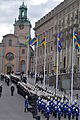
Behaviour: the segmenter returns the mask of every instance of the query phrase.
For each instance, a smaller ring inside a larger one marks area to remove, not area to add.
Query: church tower
[[[24,5],[24,2],[23,2],[19,9],[19,13],[18,20],[15,19],[14,28],[14,33],[17,37],[18,36],[19,41],[22,43],[24,43],[26,38],[26,37],[30,35],[31,28],[31,24],[28,18],[27,17],[27,6]]]

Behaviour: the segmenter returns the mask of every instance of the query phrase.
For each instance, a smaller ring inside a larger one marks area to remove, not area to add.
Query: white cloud
[[[43,4],[47,2],[49,0],[30,0],[30,3],[33,5],[39,5],[43,3]]]
[[[0,0],[0,41],[2,40],[2,36],[4,36],[6,34],[11,33],[9,32],[13,31],[13,24],[15,20],[15,18],[18,18],[19,10],[20,5],[22,4],[22,0]],[[30,20],[33,28],[35,26],[35,22],[41,18],[43,16],[53,9],[55,9],[53,8],[59,4],[59,3],[63,1],[64,0],[24,0],[25,4],[27,4],[28,10],[28,17]],[[34,36],[34,32],[32,29],[32,36]]]

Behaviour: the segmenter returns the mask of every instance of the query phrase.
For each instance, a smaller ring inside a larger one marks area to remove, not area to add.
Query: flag
[[[25,37],[26,38],[25,45],[26,46],[28,46],[30,37],[28,36],[27,38]]]
[[[35,37],[30,41],[30,45],[33,45],[31,46],[35,45],[36,47],[37,43],[37,37]]]
[[[60,52],[62,48],[62,47],[59,34],[58,35],[58,50],[59,54]]]
[[[45,45],[45,42],[46,38],[45,36],[41,42],[40,41],[41,47],[42,45],[44,49]]]
[[[79,49],[80,41],[80,40],[77,34],[74,32],[74,39],[75,49]]]

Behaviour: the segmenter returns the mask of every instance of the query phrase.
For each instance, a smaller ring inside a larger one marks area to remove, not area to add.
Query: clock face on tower
[[[20,24],[19,27],[21,30],[24,29],[24,25],[22,24]]]

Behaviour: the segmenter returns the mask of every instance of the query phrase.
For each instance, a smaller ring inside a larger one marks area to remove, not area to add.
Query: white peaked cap
[[[28,98],[27,94],[26,97],[27,98]]]
[[[51,102],[53,99],[54,98],[51,98]]]
[[[77,99],[75,99],[74,102],[77,102]]]
[[[49,102],[47,102],[47,106],[49,106]]]

